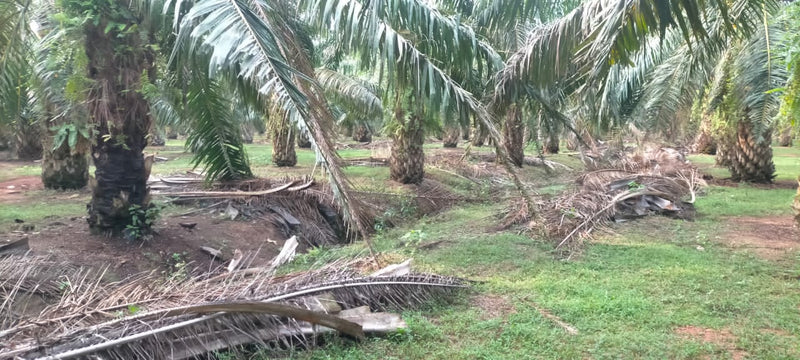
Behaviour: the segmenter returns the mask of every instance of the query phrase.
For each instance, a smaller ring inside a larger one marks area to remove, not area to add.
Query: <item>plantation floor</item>
[[[800,359],[800,237],[792,223],[790,205],[796,189],[789,185],[800,172],[800,149],[775,148],[779,186],[752,186],[743,184],[711,185],[697,201],[698,218],[692,222],[656,217],[616,225],[587,242],[581,252],[566,260],[554,251],[552,242],[520,233],[520,229],[495,230],[508,204],[502,200],[468,203],[417,219],[409,219],[393,228],[381,228],[373,240],[387,259],[414,258],[414,266],[419,270],[466,277],[478,281],[471,292],[448,304],[433,304],[425,310],[404,312],[409,330],[357,344],[345,339],[332,338],[324,348],[292,354],[299,359],[541,359],[574,358],[598,359],[621,358],[674,359]],[[8,234],[16,217],[22,216],[39,225],[49,213],[38,208],[38,199],[53,196],[64,201],[47,205],[58,217],[82,216],[87,193],[79,192],[63,194],[34,189],[28,201],[0,202],[0,231]],[[300,167],[287,172],[266,165],[269,146],[253,145],[248,148],[258,174],[297,175],[310,173],[314,154],[300,150]],[[300,256],[290,267],[294,269],[366,253],[362,243],[344,247],[314,250]],[[575,177],[570,171],[548,176],[540,169],[526,167],[522,177],[544,193],[558,193]],[[386,168],[350,167],[347,171],[360,188],[389,191]],[[154,173],[180,172],[188,169],[188,158],[174,142],[159,152],[171,161],[157,164]],[[712,167],[713,157],[691,156],[691,160],[718,179],[726,177],[726,170]],[[344,157],[368,157],[381,150],[349,149],[343,152]],[[445,182],[456,191],[477,193],[457,178]],[[577,168],[574,156],[558,155],[550,158]],[[414,212],[401,202],[393,212]],[[170,215],[184,212],[186,208],[167,209]],[[428,172],[440,179],[443,175],[433,169]],[[14,170],[23,177],[27,170]]]

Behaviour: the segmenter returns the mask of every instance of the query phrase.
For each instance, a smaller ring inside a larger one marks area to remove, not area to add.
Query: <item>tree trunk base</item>
[[[444,148],[453,148],[457,147],[459,141],[460,133],[460,129],[456,127],[445,127],[443,135],[443,140],[442,138]]]
[[[735,181],[744,181],[758,183],[771,183],[775,176],[775,168],[772,157],[771,138],[771,130],[767,130],[763,136],[763,141],[759,142],[752,132],[752,125],[740,122],[737,127],[737,133],[732,139],[734,142],[732,146],[725,146],[723,152],[723,161],[727,163],[727,167],[731,172],[731,178]],[[722,150],[723,146],[718,146],[718,150]]]
[[[392,180],[405,184],[417,184],[421,183],[424,177],[424,153],[423,149],[424,139],[424,132],[417,116],[412,116],[399,133],[393,136],[390,161],[390,176]]]
[[[792,128],[790,127],[785,127],[781,132],[779,138],[779,146],[786,147],[791,147],[793,144],[793,139]]]
[[[73,153],[65,144],[54,151],[45,151],[43,155],[42,170],[42,180],[45,188],[61,190],[70,189],[80,189],[86,186],[89,178],[89,167],[88,154],[81,152]]]
[[[372,141],[372,133],[369,128],[365,125],[358,125],[352,135],[352,139],[357,142],[368,143]]]
[[[272,152],[272,161],[275,166],[282,167],[292,167],[296,165],[297,161],[296,153],[294,148],[295,142],[295,130],[288,124],[280,124],[278,129],[273,130],[272,135],[272,143],[273,147]]]
[[[143,216],[135,212],[134,206],[144,211],[150,207],[149,190],[146,183],[150,170],[146,164],[143,156],[142,149],[123,149],[122,147],[103,144],[104,149],[94,148],[95,179],[91,183],[93,196],[88,206],[88,222],[93,232],[105,232],[120,233],[133,223],[132,217],[136,216],[143,222]]]
[[[310,149],[312,145],[307,133],[303,131],[299,131],[299,135],[297,139],[297,146],[300,148]]]
[[[472,128],[472,138],[471,142],[472,146],[481,147],[485,145],[486,139],[488,136],[488,132],[485,127],[479,124],[478,126]]]
[[[511,109],[508,113],[503,128],[503,145],[511,160],[514,166],[518,167],[522,167],[524,160],[524,125],[517,109]]]

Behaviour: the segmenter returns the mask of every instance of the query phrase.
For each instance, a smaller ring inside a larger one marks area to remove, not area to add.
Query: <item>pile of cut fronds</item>
[[[272,179],[267,178],[214,184],[214,189],[202,189],[203,183],[196,181],[179,181],[172,179],[161,179],[161,190],[158,194],[174,198],[176,202],[201,206],[207,201],[212,201],[212,206],[206,206],[206,209],[235,209],[236,213],[251,219],[261,219],[270,223],[283,232],[286,238],[296,235],[302,243],[312,247],[339,244],[353,240],[356,235],[355,229],[347,228],[343,211],[336,200],[329,185],[317,183],[310,178],[294,178]],[[369,208],[360,201],[352,206],[360,206],[358,213],[363,217],[359,223],[371,225],[374,217]]]
[[[273,350],[277,354],[315,344],[316,335],[334,330],[354,338],[362,338],[368,326],[369,312],[414,307],[432,298],[447,297],[468,286],[462,279],[426,274],[392,274],[376,276],[365,276],[358,273],[346,263],[336,263],[318,270],[279,276],[274,276],[274,268],[243,269],[212,276],[182,280],[168,279],[151,274],[144,274],[109,284],[102,281],[103,272],[90,274],[82,270],[41,281],[39,287],[49,289],[55,280],[61,292],[61,300],[50,305],[38,314],[16,319],[3,312],[3,326],[0,331],[0,359],[49,357],[56,358],[150,359],[157,358],[183,359],[208,356],[218,351],[236,352],[245,347]],[[26,289],[14,289],[14,284],[26,283],[29,272],[16,274],[21,278],[5,281],[5,285],[12,284],[11,289],[5,288],[0,303],[13,304]],[[24,256],[13,256],[0,259],[0,268],[33,266],[38,260]],[[369,306],[366,312],[345,315],[343,310]],[[395,322],[403,323],[396,315],[392,315]]]
[[[694,215],[693,203],[700,187],[705,185],[695,168],[673,152],[660,149],[649,153],[620,157],[608,163],[618,167],[585,172],[577,179],[574,187],[559,196],[539,203],[541,216],[540,223],[532,223],[524,214],[528,212],[519,202],[515,202],[506,217],[503,225],[507,226],[528,221],[531,228],[537,227],[558,241],[557,248],[575,249],[581,241],[595,230],[602,228],[611,222],[619,222],[650,215],[663,215],[684,219],[692,219]]]

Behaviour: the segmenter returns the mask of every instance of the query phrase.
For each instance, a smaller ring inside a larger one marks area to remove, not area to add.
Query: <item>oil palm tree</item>
[[[478,100],[451,77],[457,69],[466,70],[478,78],[488,76],[499,64],[499,57],[491,47],[476,38],[474,32],[455,18],[444,15],[431,3],[410,0],[396,1],[310,0],[301,2],[301,6],[309,15],[310,20],[322,31],[333,33],[340,39],[344,51],[359,55],[361,67],[375,71],[387,90],[384,98],[392,103],[392,116],[386,130],[393,139],[390,172],[392,179],[404,183],[420,183],[424,176],[424,154],[422,146],[426,129],[437,127],[447,117],[441,116],[448,112],[468,121],[470,112],[494,130],[490,115]],[[499,138],[497,130],[493,134]]]

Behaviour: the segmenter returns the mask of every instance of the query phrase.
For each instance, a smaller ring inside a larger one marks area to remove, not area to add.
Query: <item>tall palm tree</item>
[[[424,175],[424,154],[422,147],[426,128],[433,128],[445,118],[441,115],[451,111],[461,119],[468,119],[471,112],[494,129],[490,115],[476,98],[451,77],[458,70],[479,78],[487,76],[499,65],[499,57],[491,47],[477,39],[473,31],[455,18],[444,15],[430,3],[411,0],[389,1],[329,0],[309,0],[300,2],[313,23],[322,30],[334,33],[338,36],[345,51],[360,55],[361,66],[376,71],[387,91],[385,98],[393,103],[393,116],[386,128],[393,141],[390,165],[392,178],[403,183],[420,183]]]

